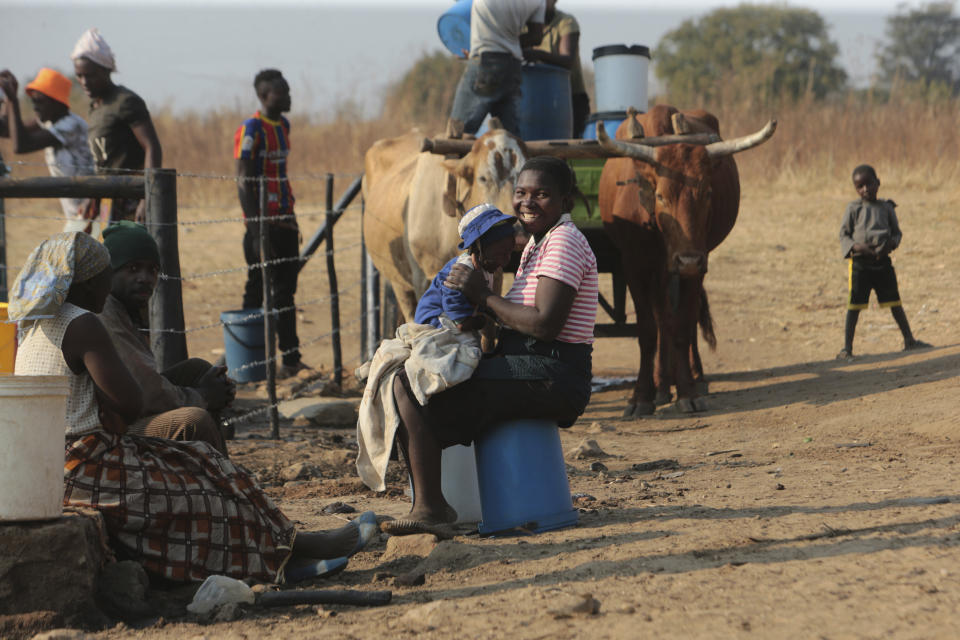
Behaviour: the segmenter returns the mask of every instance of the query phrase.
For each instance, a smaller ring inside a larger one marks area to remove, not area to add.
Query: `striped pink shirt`
[[[564,214],[558,223],[537,244],[532,236],[524,250],[513,285],[505,297],[508,301],[534,307],[539,277],[544,276],[557,280],[574,288],[577,292],[567,320],[557,339],[569,343],[594,343],[594,327],[598,303],[598,276],[595,256],[585,237],[572,222],[568,214]]]

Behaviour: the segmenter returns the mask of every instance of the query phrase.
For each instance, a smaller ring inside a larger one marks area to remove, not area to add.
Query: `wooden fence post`
[[[155,293],[150,302],[151,345],[161,371],[188,358],[184,323],[181,276],[178,245],[176,176],[175,169],[156,169],[145,170],[146,226],[157,242],[159,248],[161,273],[169,277],[159,281]]]

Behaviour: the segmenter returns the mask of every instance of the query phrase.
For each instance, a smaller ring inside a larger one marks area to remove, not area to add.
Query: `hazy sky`
[[[448,0],[291,0],[261,3],[207,0],[190,5],[162,0],[115,0],[115,4],[48,0],[0,0],[4,22],[0,26],[0,68],[10,68],[19,78],[30,78],[42,65],[72,71],[69,55],[77,38],[88,27],[97,26],[115,52],[119,69],[115,80],[141,94],[153,109],[168,105],[176,109],[203,110],[223,106],[254,110],[256,104],[250,84],[258,68],[279,67],[290,80],[296,110],[329,113],[331,106],[353,100],[367,116],[378,111],[385,89],[399,78],[421,54],[443,49],[436,30],[437,18],[452,3]],[[581,25],[581,60],[589,66],[593,47],[610,44],[644,44],[653,48],[666,32],[714,7],[737,5],[706,0],[673,0],[669,3],[631,0],[560,0],[559,7],[575,14]],[[884,19],[895,10],[896,1],[812,0],[790,4],[817,8],[831,27],[831,36],[841,47],[840,61],[857,85],[867,84],[872,70],[873,55],[883,35]]]

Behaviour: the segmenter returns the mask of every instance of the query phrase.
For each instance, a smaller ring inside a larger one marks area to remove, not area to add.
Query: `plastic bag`
[[[197,591],[191,603],[187,606],[187,610],[196,614],[204,614],[221,605],[231,603],[253,604],[255,600],[255,594],[248,585],[241,581],[223,575],[212,575],[205,580]]]

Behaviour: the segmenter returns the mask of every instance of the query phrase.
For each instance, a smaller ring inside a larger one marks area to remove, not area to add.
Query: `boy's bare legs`
[[[845,360],[853,357],[853,352],[852,347],[860,311],[852,309],[848,309],[845,321],[844,349],[837,355],[837,360]]]
[[[413,521],[429,525],[451,523],[455,521],[457,516],[456,511],[446,502],[441,489],[441,460],[442,450],[398,376],[394,384],[394,394],[401,419],[401,424],[396,436],[410,473],[414,490],[414,505],[404,520]]]
[[[931,347],[932,345],[916,339],[913,335],[904,311],[902,305],[891,307],[891,312],[903,336],[904,342],[904,350],[908,350]]]

